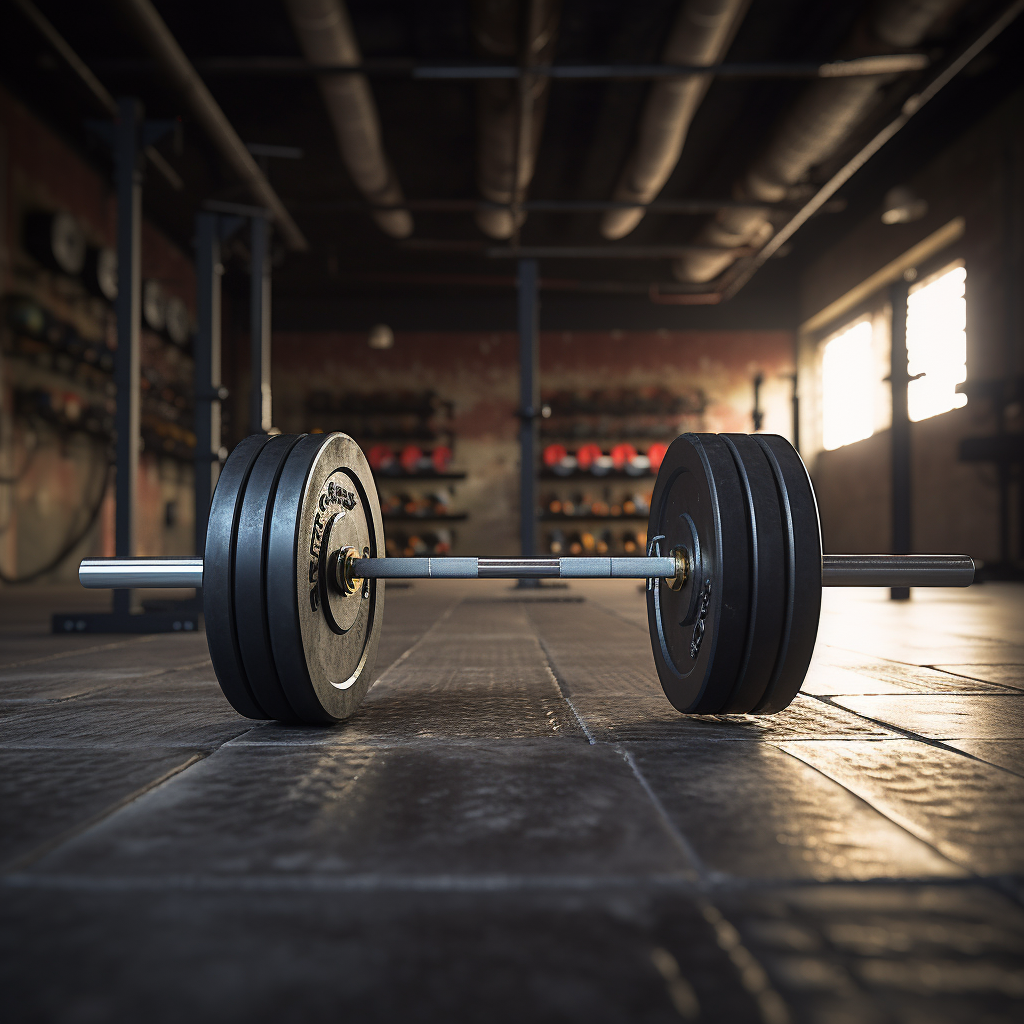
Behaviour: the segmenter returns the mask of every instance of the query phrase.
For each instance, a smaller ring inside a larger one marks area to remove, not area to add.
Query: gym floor
[[[476,1020],[812,1022],[965,1022],[1021,1020],[1024,1007],[1024,587],[988,584],[965,592],[917,590],[911,603],[893,604],[882,591],[826,591],[818,648],[801,696],[776,717],[684,718],[661,695],[650,652],[644,601],[636,583],[600,582],[518,595],[506,582],[389,585],[378,681],[351,722],[332,729],[290,728],[240,719],[220,696],[201,635],[53,637],[48,614],[110,599],[80,591],[0,591],[0,833],[3,1002],[18,1021],[315,1021]]]

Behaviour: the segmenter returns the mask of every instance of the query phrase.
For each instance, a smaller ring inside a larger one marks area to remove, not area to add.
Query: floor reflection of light
[[[957,266],[923,282],[909,293],[907,327],[908,370],[911,376],[922,373],[926,376],[910,382],[908,393],[909,416],[912,421],[918,421],[966,405],[967,396],[955,392],[956,385],[966,380],[966,330],[965,267]]]
[[[872,326],[869,320],[864,320],[846,329],[827,342],[823,351],[822,374],[823,448],[832,450],[872,436],[874,428],[874,399],[876,384],[872,354]]]

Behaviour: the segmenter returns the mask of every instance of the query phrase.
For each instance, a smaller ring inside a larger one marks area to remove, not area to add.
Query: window
[[[873,348],[873,329],[870,319],[864,319],[843,329],[825,343],[822,356],[822,442],[825,449],[832,450],[871,436],[875,428],[875,413],[874,402],[877,389],[877,377]]]
[[[924,377],[910,382],[908,390],[909,419],[919,421],[965,405],[968,397],[956,393],[956,385],[966,380],[966,329],[965,268],[961,265],[948,267],[912,288],[908,298],[907,337],[908,369],[911,376],[922,373]]]

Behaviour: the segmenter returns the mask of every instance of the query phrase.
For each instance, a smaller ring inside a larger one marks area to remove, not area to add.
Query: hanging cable
[[[106,495],[113,465],[107,462],[103,476],[103,481],[97,499],[91,508],[85,525],[70,538],[65,543],[54,557],[41,567],[21,576],[9,576],[0,570],[0,582],[9,585],[17,585],[31,582],[52,571],[60,565],[88,535],[98,520]]]

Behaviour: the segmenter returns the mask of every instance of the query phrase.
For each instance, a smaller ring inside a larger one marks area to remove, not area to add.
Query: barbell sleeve
[[[822,585],[830,587],[968,587],[974,582],[975,564],[968,555],[827,555],[822,556]]]
[[[91,589],[182,588],[202,588],[203,576],[203,558],[185,557],[164,558],[90,558],[80,562],[79,579],[82,586]]]
[[[450,556],[439,558],[368,558],[351,560],[352,575],[359,578],[392,579],[513,579],[536,578],[580,579],[627,579],[672,578],[677,574],[674,557],[474,558]],[[822,561],[822,585],[832,587],[965,587],[973,584],[975,569],[973,560],[965,555],[879,555],[824,555]],[[78,574],[82,586],[90,589],[197,588],[203,585],[203,559],[181,557],[177,558],[94,558],[82,560]]]

